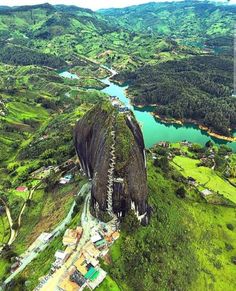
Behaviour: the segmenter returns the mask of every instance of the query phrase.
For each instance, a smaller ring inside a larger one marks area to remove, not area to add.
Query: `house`
[[[70,254],[64,251],[58,250],[55,254],[56,262],[55,260],[54,265],[55,267],[59,267],[61,266],[66,262],[69,257]]]
[[[83,275],[85,275],[87,272],[88,271],[86,267],[87,265],[86,259],[84,255],[82,254],[77,261],[75,261],[74,265],[79,272]]]
[[[70,276],[76,271],[76,268],[73,266],[72,266],[61,281],[60,282],[58,286],[59,288],[59,290],[66,291],[77,291],[81,288],[80,287],[77,283],[70,280]]]
[[[88,280],[93,281],[98,277],[99,273],[99,271],[93,267],[90,267],[86,274],[85,273],[84,278]]]
[[[78,227],[75,229],[67,229],[63,237],[63,245],[66,246],[75,246],[79,241],[82,235],[83,231],[82,227]]]
[[[80,288],[77,283],[71,281],[69,277],[65,278],[64,278],[60,284],[57,286],[61,289],[58,290],[65,291],[78,291]]]
[[[79,271],[75,270],[73,273],[73,274],[70,275],[70,281],[75,283],[80,287],[84,286],[86,282],[86,278],[83,276],[82,275]]]
[[[209,190],[209,189],[205,189],[201,191],[202,196],[205,197],[210,195],[213,194],[212,191]]]
[[[68,257],[72,254],[74,250],[71,246],[67,246],[65,250],[65,253],[68,254]]]
[[[27,192],[28,190],[29,189],[25,186],[20,186],[15,189],[19,192]]]
[[[120,234],[120,233],[116,231],[112,233],[112,237],[113,241],[117,240],[119,238]]]
[[[187,183],[190,185],[195,186],[197,183],[195,179],[191,177],[188,177],[187,179]]]
[[[62,184],[68,184],[71,180],[73,176],[71,175],[73,174],[68,174],[64,177],[61,177],[59,183]]]
[[[91,235],[91,240],[94,244],[95,243],[103,238],[101,236],[99,233],[95,233],[92,237]]]
[[[100,268],[98,268],[97,271],[96,277],[91,280],[88,281],[87,284],[90,288],[94,290],[96,288],[100,285],[105,278],[107,274],[105,271]]]
[[[72,178],[73,177],[72,174],[67,174],[64,178],[70,181]]]
[[[92,257],[95,258],[99,257],[100,253],[98,249],[96,249],[96,248],[92,242],[90,241],[87,243],[86,244],[83,249],[86,256],[86,254],[87,254]]]
[[[100,250],[107,246],[106,240],[104,239],[102,239],[98,241],[95,243],[96,248],[98,248]]]
[[[11,273],[15,272],[18,268],[20,266],[20,262],[18,261],[14,263],[11,265]]]

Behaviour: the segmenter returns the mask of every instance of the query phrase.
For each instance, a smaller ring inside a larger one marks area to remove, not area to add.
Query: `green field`
[[[176,156],[173,161],[173,166],[178,170],[186,177],[192,177],[200,184],[202,188],[207,188],[219,194],[221,194],[226,198],[230,200],[235,203],[236,203],[236,188],[219,176],[217,174],[214,170],[211,169],[206,167],[198,166],[197,165],[200,161],[195,159],[187,158],[189,157]]]
[[[95,289],[97,291],[103,291],[107,290],[112,291],[119,291],[121,290],[118,286],[116,282],[108,275],[109,276],[106,276],[105,280],[102,282],[100,286]]]

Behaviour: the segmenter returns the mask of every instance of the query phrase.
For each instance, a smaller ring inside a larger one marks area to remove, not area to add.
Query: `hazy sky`
[[[47,2],[53,4],[59,4],[76,5],[80,7],[85,7],[90,8],[96,10],[94,9],[113,7],[123,7],[131,5],[144,3],[151,2],[162,2],[166,0],[151,1],[153,0],[114,0],[110,1],[106,0],[0,0],[0,5],[6,5],[10,6],[21,5],[30,5],[43,3]],[[236,0],[231,0],[231,3],[236,3]]]

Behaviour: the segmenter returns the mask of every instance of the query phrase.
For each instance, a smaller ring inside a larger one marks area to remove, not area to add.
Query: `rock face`
[[[92,209],[95,215],[101,219],[105,219],[111,211],[119,217],[124,217],[132,208],[141,222],[147,223],[147,183],[145,154],[143,136],[140,128],[132,113],[120,113],[108,102],[104,102],[96,106],[85,115],[77,124],[75,128],[74,139],[75,146],[81,167],[92,181]]]

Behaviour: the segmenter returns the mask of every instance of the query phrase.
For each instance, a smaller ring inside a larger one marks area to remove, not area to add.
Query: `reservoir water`
[[[75,74],[71,73],[67,71],[63,71],[59,73],[60,76],[65,78],[74,79],[79,79],[79,77]]]
[[[127,106],[133,111],[136,118],[139,123],[140,123],[144,137],[145,144],[147,148],[148,148],[161,141],[177,142],[185,140],[203,145],[210,140],[218,145],[225,144],[231,148],[236,152],[236,142],[229,142],[219,139],[210,136],[206,131],[200,130],[197,126],[190,124],[179,125],[164,123],[154,117],[151,113],[151,108],[145,107],[141,109],[131,105],[129,97],[127,98],[125,90],[129,87],[125,86],[121,86],[113,83],[108,78],[103,80],[102,81],[109,86],[102,90],[103,92],[108,94],[112,96],[116,96]]]
[[[214,143],[218,145],[224,144],[232,148],[235,153],[236,151],[236,142],[229,142],[219,139],[210,136],[207,132],[200,129],[196,125],[188,124],[180,125],[164,123],[162,122],[151,114],[152,108],[150,107],[138,108],[131,105],[130,100],[126,95],[126,90],[129,86],[124,86],[118,85],[110,81],[109,78],[106,78],[101,81],[109,86],[102,90],[103,92],[116,97],[132,110],[137,120],[141,126],[144,138],[146,148],[149,148],[161,141],[175,142],[179,142],[185,140],[203,145],[210,140]],[[60,76],[73,79],[78,79],[78,76],[67,71],[60,72]],[[116,72],[104,66],[103,67],[109,70],[113,75]],[[236,137],[236,132],[234,134]]]

